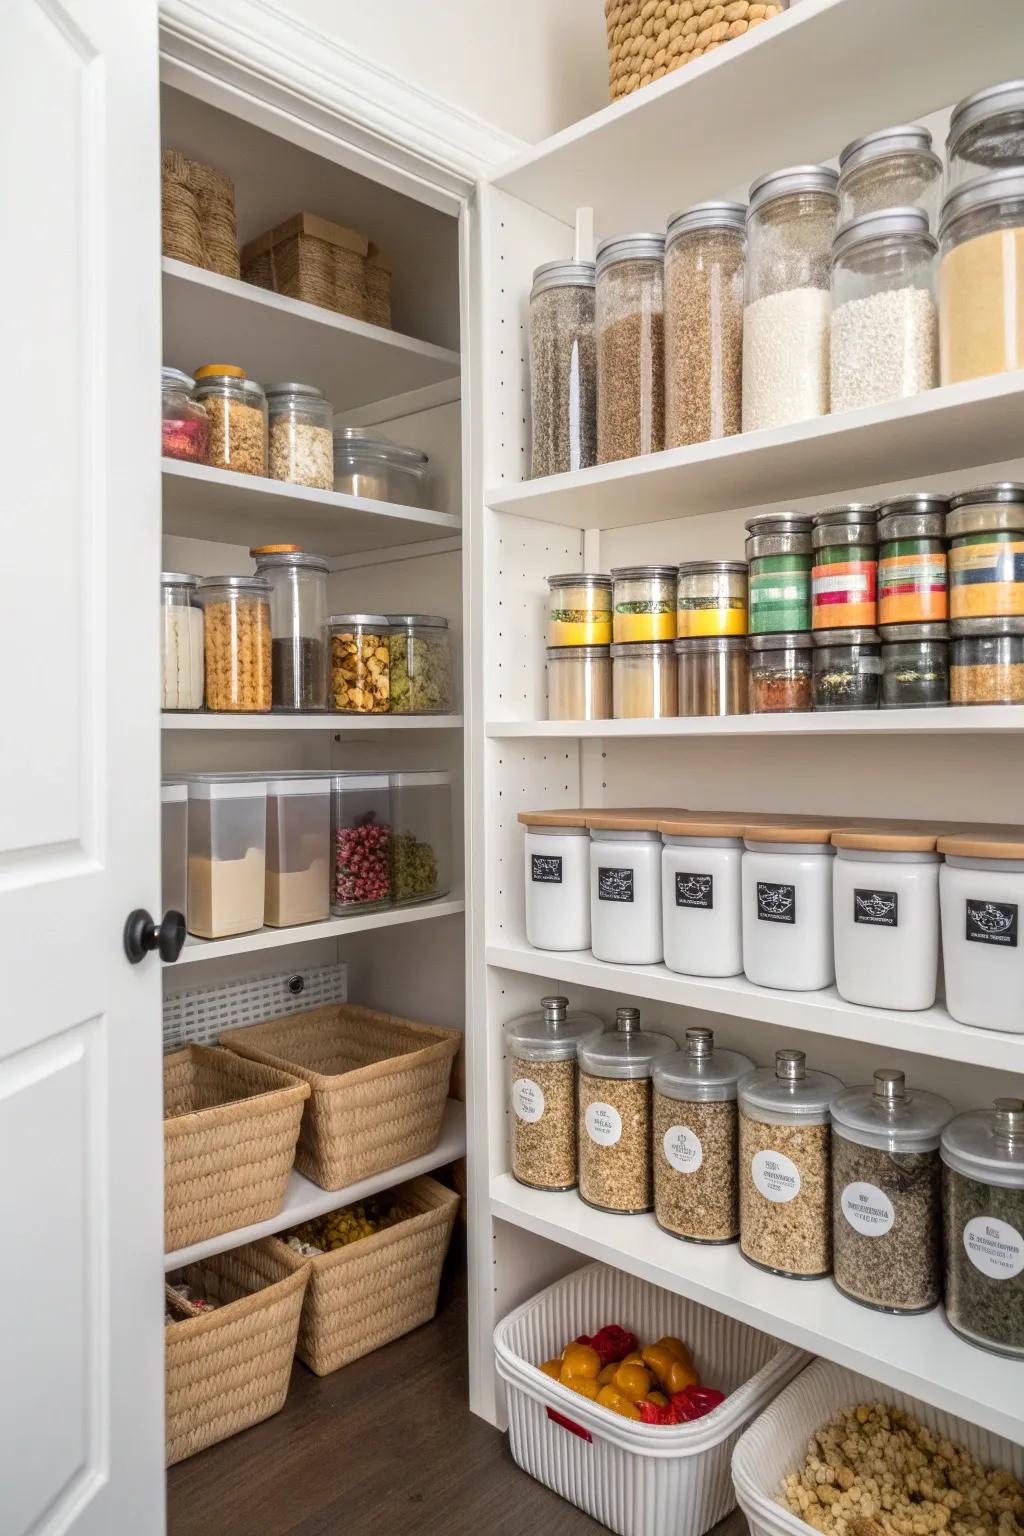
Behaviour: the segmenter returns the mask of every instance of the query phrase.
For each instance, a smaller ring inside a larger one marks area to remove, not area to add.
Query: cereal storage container
[[[548,645],[554,647],[607,646],[612,640],[612,577],[601,573],[566,573],[548,576]]]
[[[812,629],[873,627],[877,619],[877,532],[878,510],[876,506],[855,503],[830,508],[814,515],[812,533],[814,560],[812,571]]]
[[[813,636],[808,632],[780,633],[752,635],[749,640],[749,705],[751,714],[810,711],[812,707],[812,663],[814,644]]]
[[[955,705],[1015,704],[1024,702],[1024,616],[1009,618],[983,618],[955,620],[951,627],[952,639],[949,662],[949,680],[950,702]]]
[[[939,281],[941,383],[946,384],[1016,369],[1024,365],[1024,170],[1008,169],[974,179],[945,198],[941,217]]]
[[[882,660],[881,638],[877,630],[869,628],[823,630],[815,634],[812,667],[813,704],[816,711],[836,711],[874,709],[878,707],[881,690]]]
[[[578,646],[549,646],[546,651],[548,688],[548,718],[552,720],[612,719],[613,704],[611,647],[607,645],[582,645]]]
[[[390,710],[394,713],[427,714],[452,712],[453,703],[451,644],[447,617],[420,614],[389,614],[390,694]]]
[[[188,779],[188,844],[187,917],[189,933],[213,940],[263,927],[265,904],[267,794],[265,782],[243,776],[223,774],[196,774]]]
[[[811,518],[785,513],[756,517],[746,522],[745,554],[748,562],[749,629],[751,635],[779,632],[799,632],[811,628],[811,575],[812,563]]]
[[[338,915],[390,906],[393,898],[391,847],[392,837],[391,787],[387,773],[353,770],[332,775],[331,839],[333,846],[333,865],[331,911]]]
[[[882,1069],[875,1071],[872,1086],[849,1088],[838,1094],[831,1103],[833,1208],[832,1215],[834,1277],[837,1287],[850,1298],[876,1310],[895,1313],[926,1312],[938,1304],[942,1293],[939,1135],[952,1114],[952,1106],[937,1095],[907,1088],[903,1071]]]
[[[680,716],[721,716],[746,713],[748,709],[748,664],[747,641],[744,636],[709,637],[676,640],[674,647],[678,671],[678,712]]]
[[[755,1068],[753,1062],[738,1052],[715,1048],[712,1030],[693,1028],[686,1030],[684,1050],[657,1059],[653,1069],[653,1177],[656,1221],[663,1229],[690,1241],[715,1244],[735,1241],[739,1232],[739,1209],[737,1083]]]
[[[937,847],[945,859],[939,879],[942,946],[947,1010],[959,1023],[1024,1034],[1024,947],[1021,943],[1019,916],[1024,899],[1024,841],[1010,837],[958,836],[940,837]]]
[[[775,1066],[754,1071],[739,1084],[739,1161],[740,1249],[744,1257],[761,1268],[795,1279],[813,1279],[828,1275],[832,1267],[829,1105],[844,1084],[831,1074],[806,1069],[805,1053],[794,1050],[776,1051]]]
[[[956,190],[964,183],[991,171],[1024,166],[1024,81],[1014,80],[982,88],[960,101],[951,115],[946,142],[948,190]]]
[[[588,949],[591,943],[589,841],[585,811],[554,811],[520,812],[517,820],[525,826],[525,926],[527,942],[536,948],[567,951]]]
[[[210,431],[210,424],[206,411],[192,400],[194,379],[183,371],[165,366],[161,370],[161,456],[201,464],[206,462]]]
[[[839,155],[839,221],[841,226],[861,216],[895,208],[914,207],[924,212],[932,230],[937,226],[942,180],[942,161],[933,149],[931,132],[919,125],[904,124],[870,133],[849,143]]]
[[[693,206],[669,219],[666,237],[664,287],[665,406],[665,446],[674,447],[712,440],[739,433],[741,425],[743,297],[746,205],[724,201],[708,201]]]
[[[450,893],[452,881],[452,809],[453,781],[451,772],[400,771],[390,774],[393,833],[391,847],[393,895],[396,904],[400,905],[438,898]]]
[[[161,662],[162,670],[161,709],[166,710],[199,710],[203,708],[204,688],[204,634],[203,613],[196,596],[200,578],[185,573],[161,572]]]
[[[991,1110],[980,1110],[956,1116],[942,1133],[945,1298],[947,1317],[953,1328],[972,1343],[1014,1358],[1024,1358],[1024,1099],[997,1098]]]
[[[645,233],[602,240],[596,251],[597,449],[598,464],[660,451],[664,446],[663,279],[665,236]]]
[[[748,574],[747,561],[695,561],[679,565],[677,588],[677,637],[682,638],[747,635],[747,594]]]
[[[269,429],[269,475],[273,479],[323,490],[334,489],[333,438],[332,427],[333,407],[320,390],[311,385],[295,382],[268,384],[266,389]]]
[[[777,822],[744,826],[745,849],[741,869],[742,897],[743,963],[746,977],[757,985],[795,991],[814,991],[830,985],[834,978],[831,825]]]
[[[329,916],[330,900],[329,856],[330,852],[331,779],[328,774],[308,775],[287,773],[266,775],[267,811],[265,910],[264,922],[269,926],[283,927],[325,920]]]
[[[949,498],[930,492],[921,492],[882,503],[877,524],[878,552],[877,586],[878,622],[883,625],[944,621],[948,616],[948,583],[946,549],[946,516],[949,506]]]
[[[949,554],[950,616],[953,620],[1024,616],[1024,485],[1012,481],[975,489],[952,497],[945,530],[950,541]]]
[[[555,996],[540,999],[540,1011],[529,1013],[510,1021],[505,1032],[511,1148],[511,1172],[519,1182],[538,1189],[563,1191],[577,1186],[577,1045],[603,1033],[604,1025],[595,1014],[569,1010],[568,998]]]
[[[212,364],[197,368],[195,376],[194,400],[204,411],[210,424],[206,462],[213,467],[259,476],[267,475],[267,399],[258,382],[247,378],[244,370],[234,365]]]
[[[531,477],[578,470],[596,463],[596,404],[597,366],[595,348],[595,266],[593,262],[553,261],[536,268],[530,295],[529,350],[531,401]]]
[[[949,698],[949,626],[942,622],[887,625],[880,626],[882,671],[880,704],[882,708],[915,708],[945,705]]]
[[[272,706],[272,652],[269,581],[260,577],[218,576],[200,579],[196,596],[203,612],[205,685],[206,707],[215,712],[269,712]]]
[[[938,878],[940,861],[934,833],[849,829],[834,832],[833,901],[836,988],[847,1002],[884,1009],[915,1010],[930,1008],[935,1002],[939,954]]]
[[[188,787],[186,782],[164,780],[161,787],[161,911],[180,911],[187,918],[188,846]]]
[[[661,838],[656,811],[647,818],[634,818],[630,824],[614,814],[587,816],[590,837],[591,947],[595,958],[628,965],[655,964],[663,959],[661,892]]]
[[[417,507],[428,507],[428,456],[421,451],[398,444],[363,427],[348,426],[336,430],[333,435],[334,490],[354,497]]]
[[[579,1044],[578,1050],[578,1096],[579,1193],[584,1202],[615,1213],[638,1214],[653,1209],[652,1158],[652,1069],[656,1060],[676,1050],[675,1042],[668,1036],[641,1031],[639,1010],[630,1006],[616,1009],[616,1028]]]
[[[343,712],[370,713],[388,713],[390,708],[390,625],[386,615],[354,613],[329,616],[328,623],[330,638],[330,699],[332,709]]]
[[[674,717],[677,713],[678,694],[674,647],[678,642],[656,641],[613,644],[610,648],[612,667],[612,701],[614,718],[657,718]]]
[[[282,552],[262,555],[256,559],[256,574],[269,582],[272,644],[272,699],[274,708],[284,711],[321,711],[327,708],[327,562],[319,557],[299,552]]]
[[[611,573],[613,584],[613,621],[612,640],[617,643],[673,640],[676,635],[676,613],[678,565],[648,565],[613,569]]]
[[[662,868],[662,905],[664,962],[670,970],[687,975],[728,977],[743,971],[741,897],[742,827],[733,816],[720,818],[692,813],[662,820],[657,824],[663,839]]]

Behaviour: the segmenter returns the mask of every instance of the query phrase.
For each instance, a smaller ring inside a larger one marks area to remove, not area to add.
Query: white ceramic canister
[[[845,1001],[865,1006],[903,1010],[927,1009],[934,1004],[937,987],[939,944],[938,880],[940,863],[935,834],[844,829],[832,834],[836,855],[833,868],[833,915],[836,988]]]
[[[743,828],[745,847],[742,863],[743,970],[749,980],[758,985],[782,990],[811,991],[829,986],[834,978],[832,896],[832,826],[824,823],[750,823]]]
[[[959,1023],[1024,1034],[1024,924],[1021,920],[1024,903],[1024,839],[961,835],[939,838],[938,851],[946,857],[940,875],[941,926],[947,1010]]]
[[[555,951],[587,950],[591,942],[589,879],[589,836],[584,812],[572,811],[520,812],[518,819],[525,827],[525,926],[527,942],[537,948]]]
[[[589,817],[590,840],[591,947],[595,958],[620,964],[639,965],[659,963],[663,957],[661,878],[662,842],[655,815],[645,826],[626,825],[611,812],[607,816]]]
[[[742,973],[741,867],[743,851],[742,829],[737,818],[687,813],[658,823],[663,839],[662,868],[662,907],[664,964],[674,972],[691,976],[726,977]]]

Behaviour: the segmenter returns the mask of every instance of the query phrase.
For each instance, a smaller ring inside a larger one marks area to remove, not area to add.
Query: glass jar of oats
[[[705,1243],[734,1242],[739,1232],[737,1145],[737,1083],[755,1068],[751,1060],[738,1052],[715,1049],[713,1032],[705,1028],[687,1029],[684,1050],[658,1060],[653,1067],[653,1170],[656,1221],[663,1229],[686,1240]]]
[[[652,1072],[655,1061],[677,1049],[671,1037],[641,1031],[639,1010],[630,1006],[616,1009],[616,1028],[580,1045],[578,1052],[578,1100],[579,1192],[585,1203],[617,1214],[640,1214],[653,1209],[652,1152]]]
[[[577,1186],[577,1046],[604,1032],[603,1022],[594,1014],[569,1010],[568,998],[553,996],[540,999],[540,1011],[528,1013],[511,1021],[506,1028],[505,1039],[508,1080],[512,1175],[521,1183],[541,1190],[566,1190]]]

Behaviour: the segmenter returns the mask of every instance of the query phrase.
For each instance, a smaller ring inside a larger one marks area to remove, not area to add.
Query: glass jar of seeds
[[[531,400],[531,474],[533,478],[580,469],[596,463],[595,264],[590,262],[554,261],[535,269],[530,297],[529,336]]]
[[[745,245],[745,204],[713,200],[698,204],[670,218],[666,237],[664,319],[666,412],[665,443],[669,448],[717,439],[738,433],[741,427],[743,296]]]
[[[1014,704],[1024,703],[1024,617],[984,618],[955,620],[951,627],[949,679],[950,702],[955,705]]]
[[[612,640],[616,643],[674,640],[676,633],[676,613],[678,565],[648,565],[612,569],[611,575],[613,584],[613,625]]]
[[[1024,83],[1019,79],[985,87],[960,101],[951,114],[946,143],[947,173],[947,193],[988,172],[1024,165]]]
[[[593,1013],[569,1011],[568,998],[555,996],[540,999],[540,1009],[512,1020],[505,1032],[511,1147],[511,1172],[520,1183],[542,1190],[568,1190],[577,1184],[577,1120],[576,1057],[578,1044],[604,1032],[603,1022]]]
[[[945,1298],[948,1321],[967,1340],[997,1353],[1024,1359],[1024,1100],[1013,1098],[995,1099],[993,1109],[960,1114],[947,1125],[942,1136]]]
[[[652,1071],[655,1060],[676,1050],[675,1042],[667,1036],[641,1031],[639,1009],[627,1007],[616,1009],[616,1028],[578,1046],[578,1098],[579,1194],[587,1204],[615,1213],[638,1214],[652,1210],[653,1203],[652,1162]]]
[[[749,627],[751,635],[806,631],[811,628],[811,571],[812,565],[811,518],[786,513],[755,517],[746,523],[745,555],[748,561]]]
[[[320,390],[309,384],[290,382],[266,386],[269,427],[269,472],[272,479],[328,491],[334,489],[333,407]]]
[[[916,207],[925,213],[933,230],[937,225],[942,176],[942,161],[932,148],[932,136],[927,129],[918,125],[900,125],[870,133],[848,144],[839,155],[839,220],[841,225],[863,215],[893,208]]]
[[[952,1107],[937,1095],[907,1088],[903,1071],[879,1069],[871,1086],[846,1089],[832,1101],[833,1260],[835,1284],[844,1294],[866,1306],[890,1313],[922,1313],[936,1306],[942,1295],[939,1134],[952,1115]]]
[[[597,419],[597,462],[604,463],[660,451],[664,446],[664,372],[663,313],[664,235],[644,233],[617,237],[600,242],[596,255]]]
[[[655,1215],[661,1228],[693,1242],[720,1243],[735,1241],[739,1232],[738,1181],[737,1082],[754,1069],[749,1058],[731,1050],[715,1049],[713,1032],[703,1028],[687,1029],[684,1049],[656,1061],[653,1071],[653,1160]]]
[[[940,622],[881,625],[882,694],[881,705],[882,709],[932,707],[947,704],[949,695],[948,625]]]
[[[828,1275],[832,1267],[829,1104],[844,1085],[831,1074],[807,1069],[803,1051],[784,1050],[776,1052],[775,1066],[754,1072],[739,1085],[739,1143],[740,1249],[745,1258],[763,1269],[795,1279],[812,1279]]]
[[[880,635],[876,629],[855,628],[824,631],[814,634],[813,675],[813,699],[815,711],[832,711],[877,709],[879,701],[882,668]]]

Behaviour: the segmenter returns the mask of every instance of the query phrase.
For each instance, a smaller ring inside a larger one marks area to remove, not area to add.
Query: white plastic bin
[[[522,1469],[621,1536],[701,1536],[736,1505],[729,1470],[732,1449],[742,1429],[811,1357],[731,1318],[597,1262],[579,1269],[514,1311],[497,1326],[494,1337],[498,1375],[506,1383],[511,1454]],[[706,1417],[683,1426],[650,1426],[625,1419],[546,1376],[538,1367],[582,1332],[591,1333],[610,1321],[623,1325],[646,1345],[669,1333],[687,1341],[703,1380],[727,1393],[726,1401]]]

